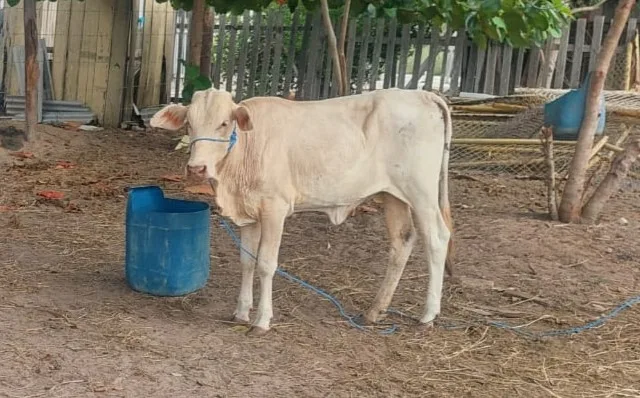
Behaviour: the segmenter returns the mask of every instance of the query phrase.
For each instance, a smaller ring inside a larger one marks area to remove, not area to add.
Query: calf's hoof
[[[247,336],[254,337],[260,337],[264,336],[268,333],[269,329],[267,329],[257,326],[251,326],[247,332],[246,333]]]

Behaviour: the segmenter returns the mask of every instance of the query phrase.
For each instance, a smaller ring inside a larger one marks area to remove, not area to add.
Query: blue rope
[[[440,326],[447,330],[463,329],[480,324],[491,326],[501,329],[512,331],[519,335],[534,339],[540,339],[546,337],[554,337],[567,336],[577,334],[600,327],[608,321],[628,309],[635,305],[640,304],[640,295],[628,299],[606,314],[584,325],[565,329],[559,329],[540,332],[533,332],[525,330],[521,327],[517,326],[512,326],[506,323],[498,321],[483,320],[479,320],[475,322],[467,322],[443,324],[440,320],[434,321]],[[304,287],[316,293],[331,302],[338,310],[341,316],[346,319],[351,326],[362,331],[370,331],[358,323],[356,317],[347,314],[341,303],[334,297],[328,293],[278,268],[276,272],[283,277]],[[257,257],[252,253],[242,246],[241,241],[230,225],[225,220],[221,218],[220,223],[239,249],[247,254],[257,261]],[[386,312],[415,320],[415,317],[393,309],[390,309]],[[385,335],[394,334],[398,327],[394,324],[392,326],[379,332]]]
[[[229,144],[228,149],[227,147],[227,152],[231,151],[231,150],[237,141],[237,132],[236,130],[237,126],[235,121],[234,123],[234,127],[231,134],[229,139],[216,138],[212,137],[197,137],[190,141],[189,150],[191,151],[194,143],[198,141],[223,142],[228,142]]]

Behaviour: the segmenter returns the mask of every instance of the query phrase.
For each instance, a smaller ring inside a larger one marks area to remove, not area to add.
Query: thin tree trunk
[[[38,92],[39,66],[37,60],[37,50],[38,46],[36,18],[36,9],[35,0],[24,0],[24,29],[25,51],[25,109],[26,131],[26,140],[33,141],[36,137],[35,127],[38,121]]]
[[[598,187],[584,208],[582,218],[583,222],[593,223],[597,221],[607,201],[618,189],[621,183],[628,173],[631,167],[640,155],[640,139],[634,139],[626,148],[613,162],[610,171]]]
[[[585,187],[586,172],[594,137],[598,122],[600,96],[604,87],[605,79],[620,38],[636,0],[620,0],[616,9],[615,14],[598,57],[595,69],[592,73],[589,90],[585,106],[585,113],[580,129],[574,157],[571,162],[569,170],[569,178],[565,187],[559,211],[560,220],[567,223],[580,221],[582,206],[581,200]]]
[[[213,33],[214,15],[213,7],[205,6],[203,17],[203,28],[202,43],[200,63],[200,74],[211,78],[212,56]]]
[[[189,28],[189,64],[200,67],[201,63],[204,16],[205,8],[205,0],[193,0],[192,16]]]
[[[335,79],[339,86],[338,89],[338,95],[340,96],[344,95],[343,88],[343,80],[340,59],[335,32],[333,28],[329,13],[328,0],[320,0],[321,4],[322,17],[327,36],[328,49],[331,55]]]
[[[351,0],[346,0],[345,2],[342,19],[340,36],[338,44],[339,57],[341,72],[341,76],[342,94],[339,95],[346,95],[350,94],[350,82],[347,81],[346,59],[345,52],[346,38],[347,34],[349,19]]]
[[[543,146],[543,152],[545,156],[545,162],[547,166],[547,193],[548,207],[551,219],[554,221],[558,221],[558,216],[556,192],[555,168],[553,142],[553,129],[544,126],[541,131],[541,138]]]

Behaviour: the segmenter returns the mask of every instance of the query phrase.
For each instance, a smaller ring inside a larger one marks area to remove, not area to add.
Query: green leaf
[[[496,16],[491,19],[492,23],[498,28],[505,29],[503,30],[507,30],[507,27],[503,18]]]

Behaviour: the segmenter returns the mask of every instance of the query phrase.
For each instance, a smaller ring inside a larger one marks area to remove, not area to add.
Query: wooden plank
[[[251,58],[249,77],[247,95],[248,99],[254,96],[256,91],[256,86],[259,82],[258,67],[258,57],[262,48],[262,38],[261,33],[262,15],[259,11],[254,14],[253,25],[253,30]]]
[[[139,2],[133,0],[131,18],[130,18],[128,35],[129,39],[127,55],[128,60],[126,68],[126,81],[124,89],[123,113],[122,117],[123,121],[129,122],[133,119],[132,117],[134,98],[134,88],[135,68],[136,64],[134,61],[136,56],[140,38],[139,31],[138,17],[140,9],[139,6]]]
[[[466,41],[466,34],[464,30],[461,30],[457,32],[455,43],[454,57],[452,71],[452,76],[451,80],[449,94],[455,96],[459,95],[460,91],[461,85],[459,81],[461,74],[462,68],[462,64]]]
[[[385,21],[383,18],[378,18],[376,25],[376,33],[372,58],[372,68],[370,76],[369,89],[371,91],[375,90],[378,78],[378,72],[380,63],[380,59],[382,47]]]
[[[13,58],[16,53],[12,50],[16,47],[20,47],[24,48],[24,11],[23,1],[13,7],[4,7],[4,29],[6,30],[5,45],[7,49],[7,64],[5,80],[5,90],[8,95],[24,95],[24,86],[25,82],[24,71],[24,56],[21,60]],[[20,77],[17,73],[16,66],[19,66],[22,71]],[[22,86],[22,92],[19,91]]]
[[[324,78],[322,84],[321,97],[324,98],[335,97],[337,92],[336,85],[336,81],[331,84],[333,79],[333,72],[331,56],[328,52],[328,47],[329,46],[325,45],[321,47],[321,54],[320,59],[321,64],[324,64],[324,71],[323,76]],[[339,32],[339,29],[335,30]],[[333,85],[333,90],[331,89]]]
[[[433,80],[435,69],[435,64],[437,56],[440,51],[440,32],[432,26],[430,34],[429,54],[427,60],[427,67],[425,85],[425,90],[432,90],[433,86]]]
[[[415,44],[414,55],[414,63],[412,68],[411,79],[409,83],[404,87],[410,89],[416,89],[419,79],[420,72],[422,61],[422,55],[426,30],[426,24],[420,24],[418,30],[417,35],[414,44]]]
[[[268,95],[267,85],[268,87],[268,73],[271,67],[271,55],[273,44],[273,33],[275,21],[275,15],[274,11],[270,10],[267,15],[267,25],[265,35],[265,43],[263,47],[263,55],[260,74],[259,95]]]
[[[67,61],[66,63],[64,93],[63,100],[81,100],[78,95],[79,76],[80,66],[80,57],[81,47],[83,40],[83,29],[84,27],[86,2],[71,1],[71,10],[69,24],[69,39],[67,51]]]
[[[502,48],[502,62],[501,66],[500,79],[498,91],[498,95],[505,96],[509,94],[509,85],[511,77],[513,47],[505,44]]]
[[[476,44],[471,40],[467,46],[465,46],[465,56],[464,69],[465,71],[463,80],[461,84],[461,91],[466,92],[472,92],[474,89],[474,81],[476,77],[476,68],[478,53],[478,48]]]
[[[383,83],[383,88],[389,88],[391,84],[393,67],[394,63],[395,46],[397,33],[397,22],[396,18],[392,18],[389,25],[385,58],[385,67]]]
[[[55,39],[54,43],[52,72],[54,88],[54,95],[56,100],[62,100],[64,96],[65,72],[67,61],[67,51],[70,38],[69,34],[70,30],[71,4],[73,0],[58,0],[58,11],[56,20]]]
[[[91,107],[93,94],[98,38],[98,34],[100,15],[100,6],[99,2],[94,0],[87,3],[85,10],[85,15],[83,34],[81,42],[80,64],[79,69],[77,99]]]
[[[346,66],[347,82],[349,82],[349,91],[344,95],[350,95],[352,92],[352,83],[351,85],[354,59],[355,48],[356,40],[356,35],[357,27],[355,19],[351,19],[349,25],[348,30],[346,62]]]
[[[539,73],[540,59],[541,49],[538,47],[534,47],[530,50],[528,62],[527,76],[526,87],[536,87],[538,75]]]
[[[486,94],[494,94],[495,86],[496,67],[499,48],[498,44],[493,42],[488,42],[488,49],[486,69],[483,91]]]
[[[546,86],[546,79],[549,74],[551,67],[554,66],[549,64],[548,60],[552,51],[554,47],[555,40],[552,36],[546,41],[542,60],[542,64],[539,69],[540,71],[537,78],[536,83],[536,87],[543,88],[551,88]]]
[[[225,79],[226,87],[227,92],[231,93],[233,89],[233,78],[235,74],[236,54],[237,21],[237,15],[232,14],[230,19],[230,23],[229,42],[227,48],[227,66]]]
[[[564,85],[566,64],[567,58],[567,50],[569,41],[570,31],[570,27],[568,26],[563,29],[558,52],[558,57],[555,72],[553,87],[557,89],[562,88]]]
[[[624,40],[623,47],[622,51],[624,52],[624,47],[633,41],[633,38],[636,32],[637,26],[637,18],[629,18],[627,25],[626,34]],[[620,48],[617,49],[621,50]]]
[[[182,65],[181,60],[185,59],[184,53],[185,47],[185,32],[186,14],[184,10],[178,10],[177,23],[177,33],[178,37],[177,42],[177,55],[178,59],[175,65],[176,73],[175,72],[176,77],[174,97],[177,101],[181,96],[181,87]]]
[[[360,51],[358,63],[358,70],[356,86],[356,93],[361,95],[363,87],[366,68],[366,64],[368,53],[368,48],[370,39],[371,23],[372,19],[368,15],[364,20],[363,25],[362,36],[360,42]]]
[[[98,32],[96,50],[96,56],[94,66],[94,75],[92,89],[91,93],[87,93],[88,105],[96,115],[99,122],[103,123],[106,100],[107,86],[109,75],[112,32],[114,24],[114,2],[106,0],[94,0],[96,3],[97,11],[99,19],[98,24]]]
[[[275,43],[273,59],[273,64],[271,84],[270,95],[275,96],[278,91],[280,83],[281,67],[283,44],[284,37],[283,36],[283,15],[280,9],[275,16]]]
[[[589,58],[588,71],[592,71],[595,67],[598,54],[599,54],[602,43],[603,31],[604,26],[605,18],[604,16],[596,16],[593,20],[593,27],[592,40],[590,48],[590,54]]]
[[[572,59],[572,64],[570,76],[570,88],[576,88],[580,85],[581,71],[582,62],[583,54],[583,47],[585,38],[586,24],[586,18],[578,19],[575,40],[575,44]]]
[[[298,88],[295,97],[298,100],[303,100],[306,96],[305,87],[306,67],[309,55],[309,45],[313,32],[313,24],[315,21],[322,22],[317,18],[320,14],[319,10],[314,13],[307,12],[304,25],[301,51],[296,60],[297,65],[299,65],[298,77],[296,80]]]
[[[443,48],[443,57],[441,75],[439,87],[439,91],[442,93],[444,90],[445,81],[449,73],[447,66],[449,55],[449,47],[452,34],[451,28],[447,26],[446,32],[444,37]]]
[[[146,84],[150,79],[148,75],[151,71],[151,70],[148,66],[150,62],[151,45],[153,24],[153,9],[155,4],[155,0],[144,0],[143,5],[143,18],[144,18],[141,35],[142,39],[140,44],[141,46],[141,54],[137,94],[135,99],[135,103],[139,108],[145,106],[145,99],[148,95],[147,93],[148,88]]]
[[[226,23],[226,15],[222,13],[219,17],[219,26],[217,38],[216,58],[215,63],[215,69],[213,79],[213,84],[216,89],[220,89],[221,81],[222,65],[227,26]]]
[[[321,95],[322,83],[324,60],[327,55],[327,36],[323,28],[319,33],[320,37],[319,42],[320,42],[319,49],[319,56],[313,66],[310,73],[311,82],[310,95],[310,100],[318,100]],[[333,97],[337,95],[337,88],[334,76],[331,76],[329,82],[334,83],[329,86],[329,96]],[[337,28],[334,23],[334,31],[340,31],[339,26]]]
[[[305,99],[311,99],[313,96],[312,90],[314,81],[316,77],[316,67],[321,40],[323,36],[323,30],[320,11],[318,11],[314,16],[312,24],[312,31],[310,35],[310,44],[308,47],[309,51],[305,68],[306,70],[303,82],[304,92],[303,94]]]
[[[410,24],[403,24],[402,27],[400,51],[400,56],[398,70],[398,78],[397,82],[398,87],[404,87],[405,85],[409,47],[410,43]]]
[[[158,105],[160,101],[160,95],[162,68],[162,61],[165,41],[166,15],[170,7],[170,3],[156,3],[153,1],[151,16],[152,17],[144,22],[150,25],[150,40],[144,43],[149,52],[145,51],[147,56],[144,60],[142,66],[137,105],[140,107]]]
[[[285,71],[284,84],[283,95],[288,96],[291,91],[291,87],[293,79],[293,71],[295,63],[296,47],[296,40],[298,36],[299,23],[300,17],[300,9],[301,8],[297,7],[293,15],[290,34],[290,39],[288,44],[287,59],[287,63]]]
[[[132,2],[123,1],[125,2],[117,2],[115,6],[112,31],[112,36],[109,63],[108,78],[103,122],[105,126],[112,127],[118,127],[121,120],[123,100],[123,92],[122,88],[125,76],[129,31],[130,24],[129,22],[132,17]]]
[[[520,48],[518,51],[518,55],[517,57],[515,74],[514,79],[514,87],[520,87],[521,85],[521,81],[523,73],[525,49]]]
[[[235,101],[240,102],[244,97],[244,92],[245,72],[249,49],[250,21],[250,10],[245,10],[243,17],[242,31],[240,37],[239,44],[241,47],[238,66],[238,76],[236,84],[236,90]]]
[[[174,73],[174,59],[176,35],[176,28],[178,13],[171,7],[166,7],[166,14],[165,39],[164,45],[165,71],[164,85],[162,89],[163,96],[160,103],[168,104],[171,100],[171,90]]]
[[[485,49],[478,48],[476,61],[475,68],[475,74],[473,86],[473,92],[479,92],[480,86],[481,76],[484,70],[485,61],[486,55],[487,50]]]

